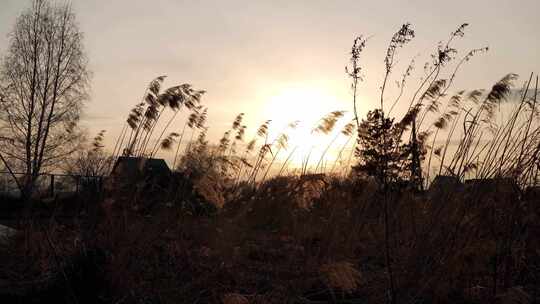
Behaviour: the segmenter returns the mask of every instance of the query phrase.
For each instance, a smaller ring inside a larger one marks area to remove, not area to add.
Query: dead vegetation
[[[185,207],[185,200],[162,204],[164,197],[152,199],[152,194],[136,201],[154,204],[143,208],[136,206],[132,197],[110,196],[100,207],[98,224],[93,228],[72,224],[59,224],[60,220],[53,220],[42,230],[36,225],[15,241],[16,246],[1,250],[4,261],[1,281],[19,292],[10,296],[22,300],[37,297],[43,292],[49,292],[53,298],[72,292],[79,303],[114,303],[121,300],[127,303],[153,302],[164,303],[315,303],[386,302],[388,295],[386,269],[383,195],[369,182],[330,179],[308,206],[296,204],[298,178],[282,178],[268,181],[261,191],[249,192],[229,202],[217,213],[196,213]],[[406,190],[385,194],[389,204],[389,241],[396,292],[399,302],[464,303],[489,303],[503,301],[525,301],[532,304],[539,297],[538,282],[539,258],[538,248],[540,211],[538,199],[526,200],[518,193],[506,194],[504,189],[494,191],[492,196],[479,195],[481,189],[463,186],[459,191],[435,197]],[[84,287],[101,285],[99,292],[85,300]],[[51,282],[63,286],[62,293],[51,291]],[[27,283],[32,289],[22,288]]]
[[[141,179],[108,189],[105,200],[94,201],[92,215],[83,220],[66,223],[53,216],[20,224],[21,232],[10,247],[1,249],[0,292],[21,303],[48,299],[69,303],[435,303],[537,303],[540,298],[540,217],[540,202],[534,191],[539,167],[540,128],[538,124],[537,83],[531,75],[516,103],[508,102],[517,76],[509,73],[488,90],[461,91],[451,96],[449,92],[460,66],[485,49],[468,51],[459,61],[451,42],[463,36],[466,23],[453,32],[445,43],[441,43],[425,68],[426,75],[406,102],[407,109],[401,119],[390,116],[396,104],[407,97],[403,89],[412,69],[410,65],[402,76],[397,95],[390,99],[387,84],[394,70],[397,52],[416,36],[410,24],[404,24],[392,38],[385,59],[385,76],[380,98],[381,106],[362,120],[357,115],[340,130],[337,126],[345,112],[332,111],[313,126],[313,134],[343,136],[347,138],[330,170],[322,170],[327,147],[319,160],[311,160],[308,154],[296,175],[287,170],[294,149],[289,149],[289,132],[298,125],[293,122],[272,138],[270,134],[271,120],[262,122],[251,141],[245,143],[244,113],[237,115],[216,146],[207,141],[206,111],[200,103],[203,93],[184,83],[161,92],[163,76],[151,81],[141,103],[133,108],[111,156],[151,163],[159,148],[175,151],[173,172],[164,179]],[[165,136],[169,120],[154,142],[151,138],[163,110],[174,110],[171,122],[183,106],[189,110],[183,129]],[[361,36],[354,41],[349,71],[355,96],[363,76],[359,59],[367,44]],[[356,138],[356,159],[343,162],[345,147]],[[494,115],[499,106],[514,106],[508,118],[500,119]],[[180,146],[189,126],[190,139],[183,153]],[[284,162],[277,167],[277,156],[287,152]],[[424,191],[435,175],[436,186]]]

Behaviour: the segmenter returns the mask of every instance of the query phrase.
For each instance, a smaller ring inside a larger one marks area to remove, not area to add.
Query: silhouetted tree
[[[399,134],[393,119],[383,116],[381,109],[376,109],[368,112],[366,119],[361,120],[358,136],[358,145],[356,152],[359,162],[354,168],[358,173],[362,173],[375,178],[380,184],[385,184],[398,178],[399,174],[399,166],[402,156],[398,148],[400,143]]]
[[[423,160],[427,151],[424,142],[429,134],[425,132],[420,133],[416,143],[410,142],[402,143],[401,137],[403,125],[399,123],[394,123],[394,118],[384,117],[380,109],[376,109],[368,112],[367,117],[361,122],[358,136],[358,145],[355,151],[359,161],[354,170],[358,173],[373,177],[382,185],[385,185],[392,182],[410,182],[412,187],[422,183],[416,180],[416,175],[412,174],[413,168],[418,165],[415,162],[415,156]]]
[[[74,13],[69,5],[51,4],[45,0],[35,0],[30,8],[19,16],[9,37],[10,45],[0,68],[0,130],[2,137],[10,138],[0,146],[0,151],[11,168],[25,171],[25,177],[20,186],[23,197],[30,197],[36,181],[42,171],[55,165],[76,150],[80,135],[76,128],[79,118],[82,104],[87,98],[87,89],[89,85],[89,73],[87,69],[87,60],[83,51],[82,40],[83,36],[76,22]]]

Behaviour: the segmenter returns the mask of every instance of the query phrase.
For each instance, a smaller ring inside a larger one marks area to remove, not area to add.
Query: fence
[[[84,191],[91,191],[96,194],[103,192],[103,176],[88,176],[80,175],[58,174],[50,174],[48,173],[39,175],[34,188],[34,195],[41,197],[53,197],[59,195],[68,195],[79,194]],[[20,197],[20,190],[12,175],[8,172],[0,172],[0,194],[12,197]],[[25,173],[14,173],[18,180],[22,181],[26,175]]]

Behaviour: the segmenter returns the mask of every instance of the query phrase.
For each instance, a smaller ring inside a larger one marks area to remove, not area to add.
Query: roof
[[[437,175],[432,181],[430,184],[429,188],[446,187],[452,187],[461,185],[460,181],[457,177],[453,176],[443,175]]]
[[[511,178],[501,178],[495,177],[497,178],[474,179],[470,179],[465,181],[465,185],[466,189],[475,193],[481,193],[482,195],[495,196],[501,196],[502,194],[513,195],[520,190],[518,185],[515,179]],[[503,196],[498,198],[505,197]]]
[[[138,157],[132,157],[120,156],[116,161],[113,167],[110,175],[113,176],[123,175],[127,176],[148,175],[161,175],[170,174],[171,171],[166,163],[163,159],[148,158]]]

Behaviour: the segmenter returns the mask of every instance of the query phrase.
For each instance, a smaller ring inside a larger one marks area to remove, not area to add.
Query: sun
[[[333,111],[339,110],[343,110],[343,102],[338,97],[328,90],[317,86],[301,85],[290,85],[282,88],[269,96],[262,109],[262,113],[266,119],[272,120],[269,130],[269,139],[276,138],[281,134],[285,132],[288,136],[288,147],[287,151],[281,152],[278,158],[282,160],[286,159],[293,149],[294,153],[289,160],[291,167],[300,167],[303,161],[309,158],[315,161],[320,158],[328,144],[332,139],[333,135],[323,136],[319,134],[314,134],[313,130],[324,116]],[[297,127],[293,128],[288,127],[292,123],[296,123]]]
[[[289,129],[290,139],[292,143],[302,146],[312,144],[309,134],[314,125],[328,112],[329,112],[335,98],[319,88],[306,86],[297,85],[295,86],[289,86],[282,89],[275,94],[269,97],[263,108],[263,115],[272,121],[270,131],[270,136],[278,136],[290,123],[297,122],[297,126],[294,131]]]
[[[266,105],[265,110],[268,114],[277,119],[295,118],[309,119],[313,120],[321,115],[324,111],[327,105],[331,103],[332,96],[328,96],[326,93],[319,89],[301,86],[292,86],[283,89],[272,96],[271,95]]]
[[[338,106],[337,97],[325,90],[314,86],[298,85],[292,85],[283,88],[267,98],[263,108],[263,114],[271,119],[274,126],[281,125],[285,125],[293,121],[299,120],[303,125],[310,125],[314,124],[323,116],[329,112],[339,110],[335,108]]]

